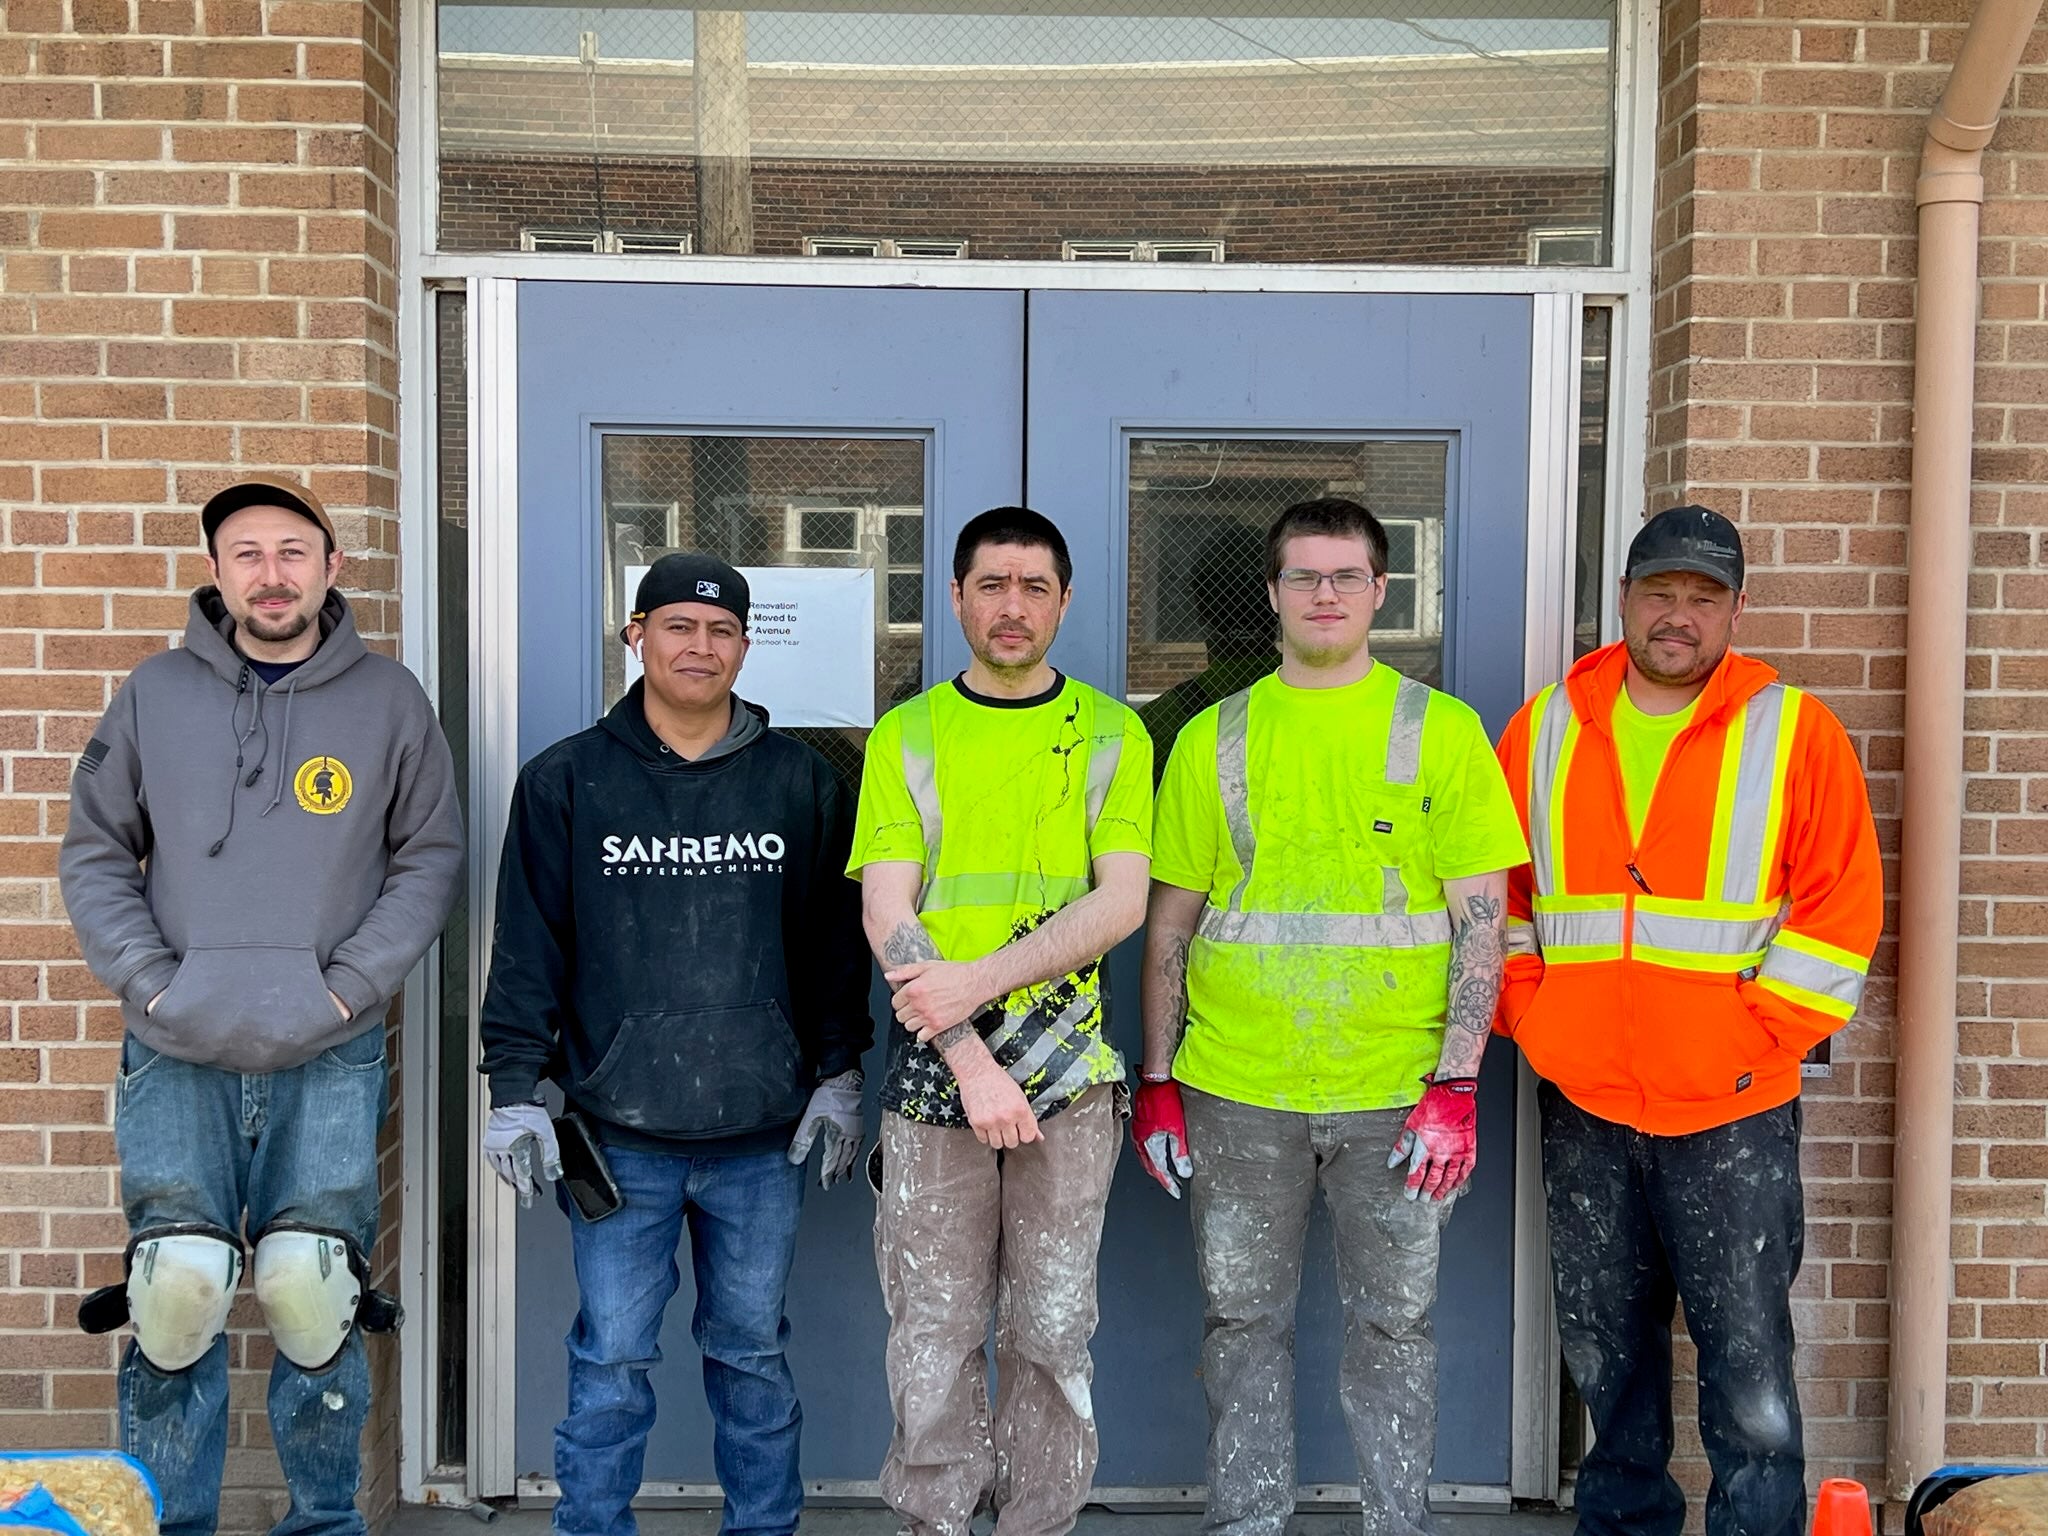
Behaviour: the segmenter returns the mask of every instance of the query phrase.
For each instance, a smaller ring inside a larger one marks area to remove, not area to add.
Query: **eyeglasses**
[[[1279,585],[1292,591],[1313,593],[1327,581],[1336,593],[1346,595],[1356,595],[1370,590],[1378,579],[1372,572],[1358,568],[1346,568],[1327,573],[1299,567],[1283,569],[1278,575]]]

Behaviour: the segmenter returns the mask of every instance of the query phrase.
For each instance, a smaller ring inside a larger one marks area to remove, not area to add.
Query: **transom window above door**
[[[1601,265],[1609,258],[1616,137],[1617,0],[1475,0],[1412,11],[1371,0],[1245,0],[1227,15],[1196,14],[1174,0],[949,0],[883,9],[818,5],[741,10],[438,0],[437,132],[440,165],[438,246],[445,251],[515,251],[534,230],[548,251],[619,250],[610,231],[651,230],[669,254],[1171,262]]]

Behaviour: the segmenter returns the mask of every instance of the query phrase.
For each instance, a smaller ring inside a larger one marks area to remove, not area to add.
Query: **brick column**
[[[1702,500],[1741,522],[1754,571],[1741,641],[1836,710],[1864,755],[1894,888],[1900,765],[1915,223],[1912,192],[1926,112],[1940,92],[1971,7],[1963,0],[1681,0],[1664,8],[1649,504]],[[2038,35],[1988,159],[1977,428],[1964,887],[1953,1327],[1950,1456],[1962,1460],[2042,1457],[2048,1327],[2048,1058],[2048,881],[2040,855],[2048,849],[2048,580],[2036,570],[2048,501],[2048,330],[2042,300],[2048,261],[2048,38]],[[1807,1109],[1808,1260],[1796,1303],[1810,1471],[1880,1481],[1885,1432],[1894,944],[1887,937],[1860,1017],[1836,1039],[1834,1079],[1809,1086]],[[1686,1485],[1705,1486],[1693,1440]]]
[[[0,1444],[103,1445],[114,1442],[114,1341],[78,1335],[71,1321],[81,1290],[119,1278],[125,1231],[117,1205],[109,1115],[121,1030],[118,1010],[79,963],[54,876],[71,761],[127,669],[183,629],[186,592],[204,582],[195,509],[219,485],[256,468],[308,477],[333,510],[349,562],[343,578],[371,644],[390,651],[396,637],[394,155],[395,4],[386,0],[6,0],[0,27],[0,451],[0,771],[0,1022]],[[232,1444],[224,1530],[266,1529],[283,1505],[262,1402],[271,1349],[247,1294],[235,1312]],[[386,1410],[370,1431],[365,1500],[388,1509],[396,1480],[390,1345],[375,1351]],[[395,1150],[387,1150],[389,1208],[396,1211]]]

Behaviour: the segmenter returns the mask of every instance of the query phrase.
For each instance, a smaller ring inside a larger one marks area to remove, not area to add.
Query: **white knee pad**
[[[207,1351],[224,1328],[243,1267],[241,1246],[211,1230],[187,1230],[141,1235],[132,1248],[126,1289],[127,1313],[143,1356],[160,1372],[175,1373],[191,1368]]]
[[[365,1290],[362,1262],[350,1241],[337,1233],[278,1225],[265,1231],[255,1245],[253,1265],[254,1289],[279,1352],[303,1370],[318,1371],[335,1362],[354,1328]]]

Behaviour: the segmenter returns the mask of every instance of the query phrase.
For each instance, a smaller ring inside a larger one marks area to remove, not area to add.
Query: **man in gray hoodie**
[[[79,1319],[88,1332],[135,1324],[118,1383],[125,1448],[148,1465],[163,1491],[165,1536],[209,1536],[216,1526],[227,1435],[228,1346],[223,1332],[249,1243],[254,1290],[277,1346],[268,1395],[270,1425],[292,1498],[280,1536],[360,1536],[358,1447],[370,1400],[363,1331],[395,1327],[396,1305],[367,1283],[377,1224],[376,1134],[386,1109],[385,1009],[446,918],[464,872],[462,832],[451,758],[424,692],[401,665],[367,651],[335,581],[342,564],[330,518],[311,491],[282,481],[248,480],[221,491],[201,512],[213,584],[193,593],[184,646],[144,660],[118,692],[79,759],[59,866],[64,900],[91,971],[121,999],[127,1029],[117,1087],[115,1129],[130,1236],[127,1281],[86,1298]]]

